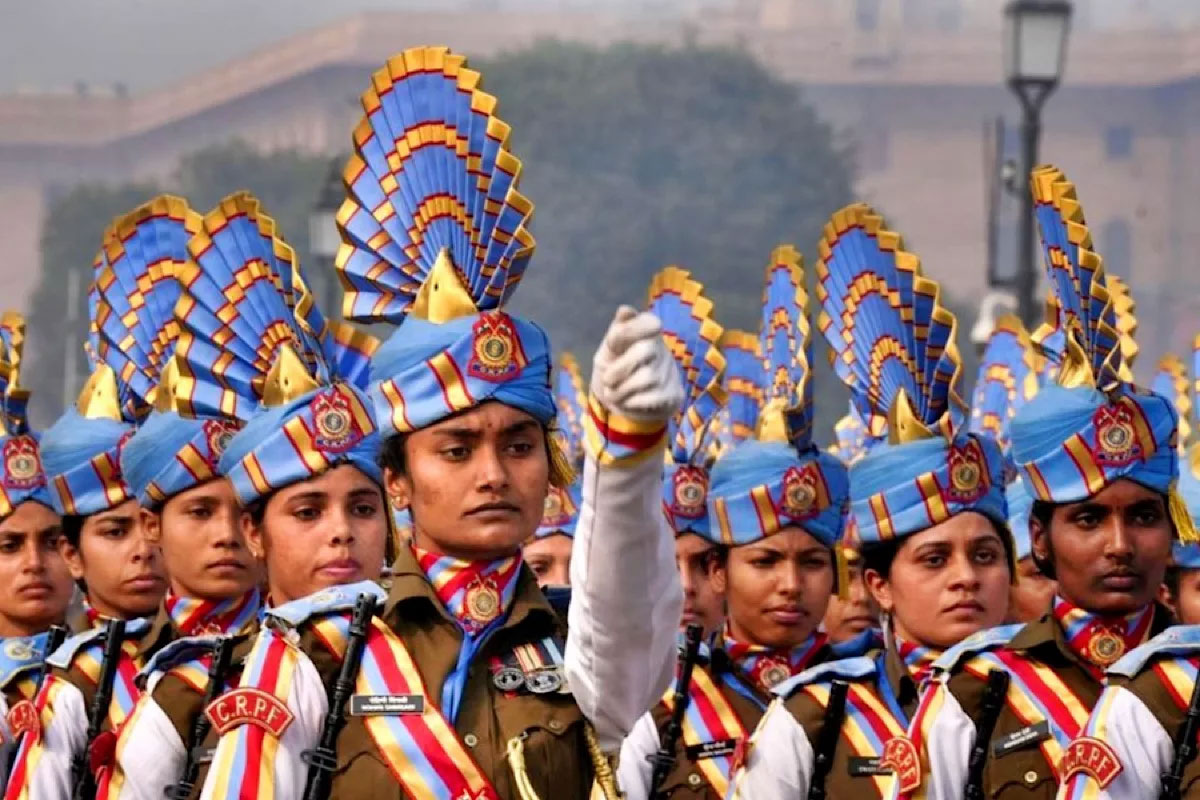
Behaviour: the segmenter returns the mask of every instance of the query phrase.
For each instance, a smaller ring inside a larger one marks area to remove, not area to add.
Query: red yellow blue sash
[[[897,718],[877,691],[873,682],[855,681],[849,684],[842,728],[842,741],[849,746],[852,757],[878,758],[883,755],[886,743],[893,738],[905,736],[905,722]],[[830,683],[817,683],[805,686],[803,691],[815,700],[823,710],[829,703]],[[892,786],[893,776],[889,773],[869,777],[880,797],[884,797]],[[887,680],[886,675],[881,672],[876,675],[876,680]]]
[[[1153,671],[1159,678],[1170,696],[1180,710],[1186,711],[1190,704],[1190,700],[1197,677],[1198,669],[1200,665],[1200,657],[1176,657],[1159,661],[1152,666]]]
[[[1059,676],[1055,671],[1042,664],[1008,650],[998,650],[976,655],[963,666],[965,671],[986,682],[991,669],[1001,669],[1010,673],[1010,681],[1006,700],[1009,708],[1024,726],[1031,726],[1046,720],[1051,735],[1040,743],[1041,752],[1055,774],[1064,751],[1086,724],[1091,710]]]
[[[39,694],[33,702],[41,724],[34,730],[22,735],[10,774],[4,800],[27,800],[30,796],[29,779],[35,774],[44,750],[44,743],[41,733],[51,723],[55,703],[60,692],[69,685],[65,680],[51,674],[46,679]]]
[[[729,742],[744,750],[747,733],[744,725],[719,686],[715,683],[707,669],[696,668],[692,675],[689,704],[684,717],[682,735],[685,747],[695,747],[714,742]],[[735,752],[696,760],[696,766],[718,795],[724,797],[728,795],[729,782],[734,766]],[[673,710],[673,694],[669,691],[662,701],[669,712]]]
[[[261,725],[241,724],[222,737],[210,769],[209,781],[213,782],[213,796],[224,798],[241,798],[245,800],[271,800],[275,797],[274,764],[280,740]],[[286,704],[290,694],[298,659],[298,652],[272,630],[264,630],[259,636],[246,661],[242,676],[242,685],[266,692]]]
[[[499,796],[427,689],[414,659],[403,641],[381,619],[373,618],[356,683],[356,693],[363,695],[407,697],[414,713],[368,715],[364,719],[365,726],[383,759],[407,796],[419,800],[435,800],[439,798],[470,798],[474,800],[499,800]],[[339,659],[347,647],[349,616],[337,614],[313,623],[312,628],[317,637]]]
[[[164,602],[165,609],[173,624],[183,636],[236,633],[243,631],[255,618],[261,606],[261,598],[258,589],[254,589],[244,595],[219,602],[170,594]]]

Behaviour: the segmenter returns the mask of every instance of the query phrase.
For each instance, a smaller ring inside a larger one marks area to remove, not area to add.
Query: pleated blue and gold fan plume
[[[344,315],[353,320],[398,323],[410,313],[434,322],[501,307],[519,283],[536,244],[529,228],[534,206],[517,190],[522,164],[509,150],[509,126],[496,116],[497,99],[482,90],[480,74],[468,68],[465,57],[441,47],[417,47],[398,54],[372,75],[372,86],[360,97],[365,114],[353,132],[354,151],[343,173],[348,195],[337,215],[344,242],[336,258],[336,266],[346,291]]]
[[[834,426],[834,432],[835,442],[828,448],[828,452],[836,456],[844,463],[848,465],[853,464],[865,455],[869,447],[870,442],[865,425],[858,415],[854,402],[850,402],[847,414],[838,420]]]
[[[824,229],[817,266],[816,295],[822,306],[818,324],[833,350],[835,371],[849,388],[855,408],[873,438],[886,434],[891,442],[904,442],[939,434],[951,438],[961,420],[962,401],[956,390],[962,365],[954,341],[956,322],[954,315],[941,305],[939,284],[922,276],[918,257],[904,250],[900,235],[886,228],[881,216],[865,204],[852,204],[835,213]]]
[[[726,447],[753,437],[757,428],[759,414],[764,400],[763,385],[763,365],[758,337],[741,330],[730,329],[725,331],[720,340],[720,348],[726,360],[725,389],[728,398],[726,408],[720,416],[721,428],[718,434]]]
[[[111,367],[126,394],[126,414],[139,419],[152,408],[162,372],[172,355],[180,330],[172,312],[180,294],[179,273],[188,259],[187,241],[200,227],[202,217],[181,197],[161,194],[114,221],[105,231],[91,291],[94,332],[92,343],[95,358]]]
[[[772,252],[766,270],[759,346],[762,359],[764,399],[758,429],[759,439],[790,442],[800,453],[811,448],[813,410],[811,375],[811,330],[807,308],[808,296],[804,284],[803,258],[792,245],[781,245]]]
[[[1120,378],[1127,382],[1133,382],[1133,366],[1140,349],[1135,338],[1138,325],[1136,314],[1136,305],[1130,286],[1116,276],[1109,275],[1106,279],[1113,307],[1119,339],[1119,344],[1122,360],[1120,371]]]
[[[19,312],[7,311],[0,315],[0,404],[2,412],[0,416],[0,436],[15,436],[29,433],[28,414],[29,391],[20,386],[20,373],[25,337],[25,319]]]
[[[1001,316],[989,338],[980,362],[972,399],[969,429],[973,433],[990,435],[1006,450],[1009,443],[1009,424],[1019,408],[1036,394],[1039,384],[1035,353],[1028,334],[1018,317],[1012,314]]]
[[[228,196],[206,216],[187,244],[190,258],[178,275],[184,291],[174,310],[182,331],[177,351],[180,376],[173,395],[175,406],[184,416],[249,420],[260,405],[279,405],[349,373],[365,381],[365,365],[373,338],[356,347],[344,346],[316,308],[303,281],[293,249],[277,233],[275,221],[260,208],[259,200],[245,191]]]
[[[555,403],[557,407],[557,433],[562,438],[563,452],[577,470],[584,458],[584,417],[586,406],[586,395],[582,377],[577,360],[571,353],[563,353],[554,369],[552,380]]]
[[[1167,353],[1159,360],[1149,385],[1151,391],[1172,401],[1178,414],[1178,442],[1181,453],[1186,451],[1190,443],[1192,402],[1192,386],[1188,379],[1187,367],[1181,358],[1173,353]]]
[[[648,308],[661,320],[664,338],[679,367],[684,389],[684,400],[680,410],[671,421],[668,428],[669,456],[673,463],[681,465],[705,461],[711,456],[706,443],[711,423],[727,399],[723,385],[726,360],[719,346],[724,329],[713,317],[713,303],[703,294],[703,286],[685,270],[675,266],[668,266],[654,276],[650,285]]]
[[[1053,341],[1059,335],[1062,351],[1057,379],[1065,387],[1090,386],[1105,391],[1115,388],[1126,374],[1116,313],[1100,255],[1093,250],[1092,240],[1073,184],[1054,166],[1043,166],[1034,170],[1031,176],[1036,218],[1041,235],[1045,266],[1056,296],[1048,305],[1048,320],[1032,335],[1035,342]]]

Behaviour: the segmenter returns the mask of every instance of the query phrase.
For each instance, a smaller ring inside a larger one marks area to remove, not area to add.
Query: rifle
[[[1004,704],[1010,679],[1009,673],[1000,669],[993,669],[989,672],[987,684],[976,726],[976,737],[968,759],[968,776],[964,794],[965,800],[984,800],[983,781],[983,773],[993,732]]]
[[[164,788],[164,795],[171,800],[187,800],[193,792],[200,770],[200,763],[197,754],[211,728],[211,723],[204,711],[211,704],[223,693],[225,681],[231,663],[234,644],[234,637],[227,636],[221,638],[215,646],[207,676],[208,681],[201,711],[194,722],[187,748],[182,776],[178,783]]]
[[[845,707],[849,684],[840,680],[834,680],[831,685],[829,696],[823,721],[817,737],[812,773],[807,800],[826,800],[826,792],[825,783],[832,768],[834,756],[845,714]]]
[[[689,624],[685,631],[685,647],[680,660],[680,667],[673,693],[673,707],[670,719],[660,738],[660,746],[656,752],[646,757],[652,765],[652,774],[649,792],[649,797],[659,800],[665,796],[658,791],[675,765],[676,760],[675,751],[682,732],[682,724],[690,698],[690,684],[694,667],[698,660],[703,628],[697,624]]]
[[[375,611],[376,601],[373,595],[364,592],[357,599],[349,629],[348,643],[338,675],[334,685],[328,711],[325,717],[317,746],[302,753],[302,759],[309,767],[303,796],[304,800],[326,800],[330,791],[330,778],[337,767],[336,742],[345,723],[344,707],[353,692],[368,634],[368,627]]]
[[[1174,740],[1175,753],[1169,771],[1161,775],[1161,800],[1180,800],[1183,774],[1188,765],[1197,755],[1196,739],[1200,729],[1200,672],[1198,672],[1195,681],[1188,708],[1183,721],[1180,725]]]
[[[105,643],[101,668],[96,691],[89,708],[87,732],[84,747],[77,753],[72,762],[73,785],[72,800],[94,800],[97,788],[90,764],[90,752],[95,741],[101,734],[103,725],[108,715],[113,693],[113,686],[122,653],[121,648],[124,641],[126,622],[120,619],[115,619],[108,622],[104,636]]]

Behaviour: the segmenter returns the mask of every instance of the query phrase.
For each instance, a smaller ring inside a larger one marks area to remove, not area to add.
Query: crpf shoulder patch
[[[885,743],[879,763],[880,767],[891,770],[896,776],[897,782],[901,793],[911,792],[919,787],[921,777],[918,754],[914,743],[906,736],[893,736]]]
[[[226,693],[214,701],[206,708],[205,713],[218,733],[222,735],[234,728],[244,724],[253,724],[279,738],[294,719],[293,715],[286,705],[273,695],[258,689],[244,687]]]
[[[1085,774],[1094,779],[1100,789],[1106,788],[1123,770],[1123,766],[1111,746],[1101,740],[1091,737],[1080,737],[1069,745],[1060,762],[1059,771],[1063,783],[1076,774]]]
[[[9,710],[6,717],[9,729],[14,740],[24,733],[41,731],[40,717],[33,702],[27,699],[23,699],[12,706]]]

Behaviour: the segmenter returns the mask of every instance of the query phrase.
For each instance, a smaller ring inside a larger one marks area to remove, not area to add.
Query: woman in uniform
[[[836,213],[825,229],[816,276],[823,308],[819,324],[836,355],[835,365],[872,437],[888,437],[850,467],[850,504],[861,546],[866,584],[883,612],[885,649],[821,665],[774,688],[777,695],[751,738],[744,769],[734,780],[734,796],[749,799],[771,797],[884,797],[894,778],[909,779],[914,763],[904,732],[936,655],[974,632],[1000,623],[1006,614],[1012,559],[1004,500],[1002,459],[996,442],[963,430],[957,387],[960,366],[954,340],[955,318],[939,304],[937,284],[921,276],[918,262],[868,206],[855,204]]]

